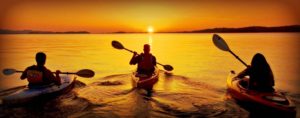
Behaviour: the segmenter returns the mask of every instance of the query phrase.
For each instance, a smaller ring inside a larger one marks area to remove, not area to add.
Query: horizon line
[[[278,31],[281,32],[300,32],[300,24],[293,24],[295,25],[290,25],[272,26],[258,26],[252,25],[254,26],[236,27],[237,28],[229,27],[219,27],[200,29],[188,30],[170,31],[164,31],[152,32],[155,33],[241,33],[268,32],[279,32],[277,31],[239,31],[238,30],[248,28],[275,28],[290,27],[294,27],[299,28],[298,30],[294,31]],[[93,32],[82,30],[74,31],[76,30],[62,31],[49,31],[43,30],[25,29],[21,30],[11,29],[0,29],[0,34],[123,34],[146,33],[150,33],[146,31],[142,32],[136,31],[121,31],[103,32]],[[237,31],[212,31],[214,30],[237,30]],[[285,30],[287,29],[282,29]],[[7,32],[9,33],[4,33]]]

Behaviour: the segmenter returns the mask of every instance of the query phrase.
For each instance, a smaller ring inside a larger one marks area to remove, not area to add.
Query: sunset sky
[[[153,27],[155,32],[168,31],[174,31],[193,30],[220,27],[233,27],[256,26],[276,26],[300,24],[300,0],[254,0],[249,1],[237,0],[198,0],[197,2],[180,0],[180,1],[171,0],[157,1],[145,1],[141,0],[121,1],[82,0],[0,0],[0,29],[6,29],[23,30],[25,29],[51,31],[87,31],[95,33],[123,31],[130,32],[146,32],[149,26]]]

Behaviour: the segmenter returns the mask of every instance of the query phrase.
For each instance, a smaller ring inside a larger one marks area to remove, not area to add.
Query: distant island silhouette
[[[157,33],[250,33],[269,32],[300,32],[300,25],[291,25],[287,26],[277,26],[273,27],[257,26],[253,26],[237,28],[225,28],[227,27],[221,28],[216,28],[204,29],[187,31],[183,31],[165,32],[154,32]],[[90,34],[90,32],[86,31],[69,31],[63,32],[47,31],[43,31],[25,30],[16,30],[0,29],[0,34]],[[121,31],[118,31],[114,32],[109,32],[99,33],[102,34],[118,34],[137,33],[148,33],[146,32],[129,32]]]
[[[26,30],[14,30],[4,29],[0,29],[0,34],[89,34],[89,32],[85,31],[70,31],[62,32],[46,31],[42,31]]]
[[[154,32],[157,33],[251,33],[268,32],[300,32],[300,25],[291,25],[287,26],[279,26],[273,27],[257,26],[253,26],[237,28],[219,28],[203,29],[197,30],[185,31],[181,31],[167,32],[169,31],[163,32]],[[119,31],[115,32],[110,32],[110,34],[117,34],[134,33],[148,33],[146,32],[132,32]]]
[[[271,27],[257,26],[253,26],[237,28],[219,28],[205,29],[199,30],[187,31],[177,32],[180,33],[245,33],[250,32],[248,33],[255,32],[300,32],[300,25],[292,25],[288,26],[281,26]]]

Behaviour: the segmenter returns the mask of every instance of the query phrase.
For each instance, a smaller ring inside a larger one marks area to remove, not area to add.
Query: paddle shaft
[[[227,44],[223,38],[216,34],[213,34],[213,42],[215,45],[215,46],[224,51],[228,51],[229,52],[237,59],[244,65],[247,67],[249,66],[234,53],[232,52]]]
[[[76,74],[78,73],[68,72],[62,72],[59,74]],[[21,71],[17,70],[14,72],[21,73],[25,71]],[[55,73],[57,72],[53,72],[51,73]]]
[[[126,48],[123,48],[126,50],[132,53],[133,53],[135,52]]]
[[[244,64],[247,68],[249,66],[242,60],[234,53],[230,50],[228,51],[237,59],[242,63],[243,63],[243,66]]]
[[[162,64],[157,62],[158,65],[165,66]]]

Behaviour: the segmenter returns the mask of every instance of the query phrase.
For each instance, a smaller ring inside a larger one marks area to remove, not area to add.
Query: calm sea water
[[[42,106],[45,112],[42,116],[72,116],[76,117],[87,116],[100,116],[109,117],[116,116],[141,117],[145,116],[160,117],[187,117],[192,116],[207,117],[220,115],[229,117],[236,116],[243,116],[247,117],[249,113],[231,101],[226,99],[226,78],[230,70],[234,70],[238,72],[246,68],[229,53],[217,49],[212,42],[212,34],[209,33],[205,34],[56,34],[40,34],[0,35],[0,69],[11,68],[22,70],[31,65],[35,64],[34,56],[36,52],[42,51],[47,54],[47,60],[46,65],[50,70],[54,71],[58,69],[62,71],[74,72],[86,68],[96,71],[96,75],[93,79],[79,78],[80,84],[70,93],[54,100],[62,102],[55,106],[48,104]],[[300,33],[225,33],[219,35],[224,38],[232,50],[234,52],[249,65],[253,55],[258,52],[264,54],[272,69],[275,76],[275,89],[289,94],[298,106],[300,99],[300,77],[299,73],[300,65],[299,47],[300,45]],[[152,46],[152,52],[156,57],[158,62],[165,64],[169,64],[174,67],[173,76],[167,76],[162,73],[159,81],[154,89],[155,91],[152,98],[146,100],[140,95],[141,91],[135,90],[131,90],[130,77],[130,73],[135,70],[136,66],[130,66],[129,63],[132,54],[124,50],[116,50],[111,45],[111,40],[118,40],[127,48],[138,52],[142,52],[143,44],[148,43]],[[19,79],[20,74],[6,76],[0,73],[0,90],[4,90],[15,87],[26,85],[27,81],[23,81]],[[34,110],[22,116],[38,115],[42,115]],[[4,110],[8,114],[15,112],[15,109]],[[72,107],[70,110],[64,111],[61,109]],[[111,85],[102,85],[103,82],[111,83]],[[50,109],[60,109],[55,112]]]

